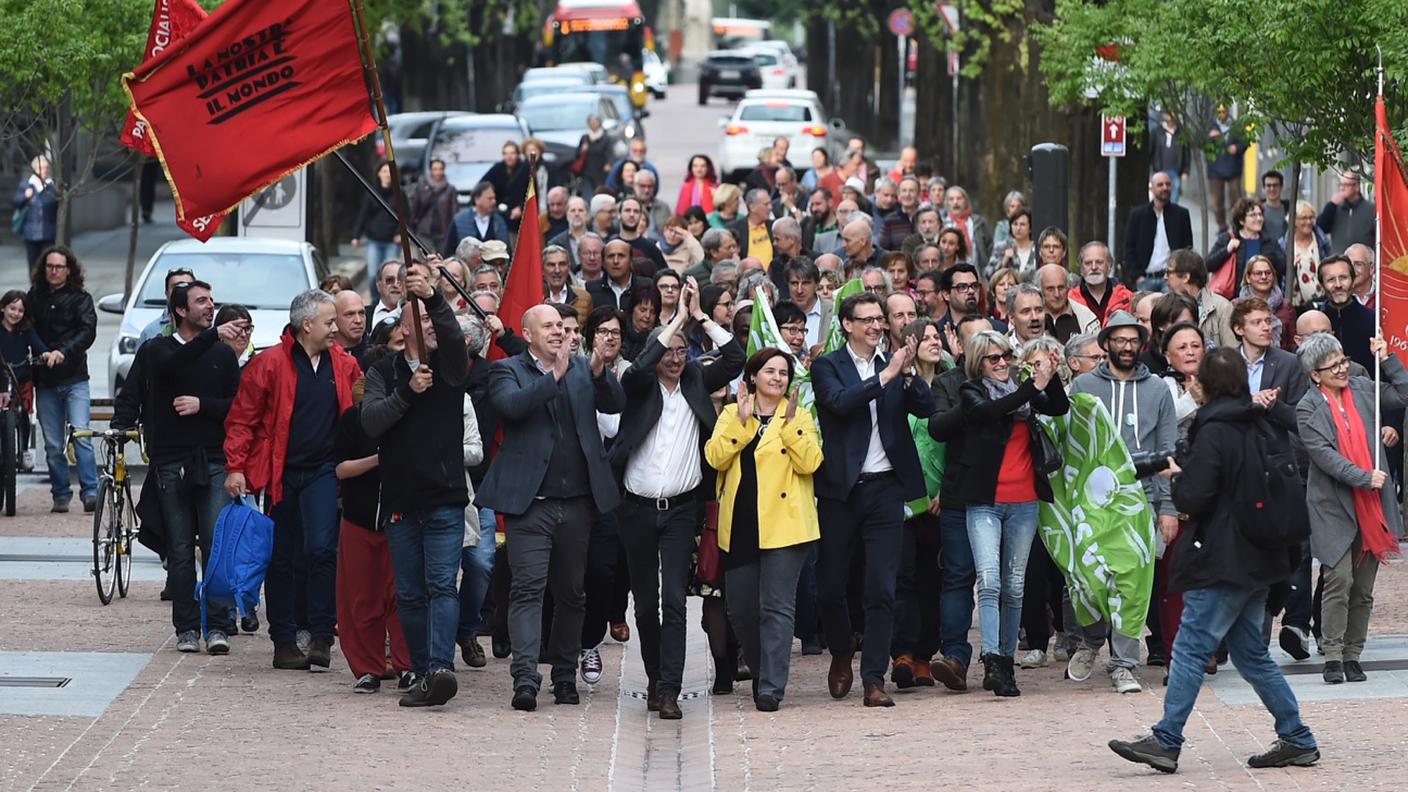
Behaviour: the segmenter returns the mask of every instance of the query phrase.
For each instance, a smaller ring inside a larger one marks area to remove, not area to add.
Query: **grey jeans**
[[[1139,664],[1141,643],[1138,639],[1128,637],[1111,629],[1110,624],[1104,619],[1087,626],[1080,626],[1075,616],[1069,586],[1063,592],[1064,623],[1068,632],[1077,636],[1082,646],[1098,654],[1101,646],[1108,638],[1111,644],[1111,655],[1106,667],[1106,672],[1110,673],[1121,667],[1132,670]]]
[[[725,594],[729,618],[736,633],[746,661],[755,674],[757,695],[773,695],[779,702],[783,697],[789,672],[794,626],[797,582],[812,546],[810,542],[782,548],[761,550],[756,562],[728,569],[725,575]]]
[[[538,690],[543,679],[537,669],[540,661],[552,665],[551,679],[554,683],[574,681],[585,609],[584,576],[593,512],[592,501],[588,496],[568,499],[536,499],[523,515],[505,515],[506,553],[511,572],[508,618],[512,652],[511,670],[515,688],[526,686]],[[554,607],[551,630],[545,652],[542,639],[542,613],[544,594],[549,588],[552,592]]]
[[[1367,635],[1373,600],[1373,591],[1379,566],[1378,558],[1371,554],[1362,554],[1362,539],[1357,537],[1347,552],[1333,565],[1321,564],[1324,575],[1321,624],[1323,636],[1322,645],[1327,661],[1359,661]]]

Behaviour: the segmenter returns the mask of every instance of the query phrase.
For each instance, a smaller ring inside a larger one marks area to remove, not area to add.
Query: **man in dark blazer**
[[[584,571],[593,514],[615,509],[620,495],[609,468],[595,413],[618,414],[626,403],[620,384],[595,352],[587,366],[570,352],[560,314],[554,306],[538,305],[524,313],[523,328],[529,347],[523,354],[497,362],[490,369],[489,397],[500,416],[505,440],[488,472],[475,503],[505,516],[508,558],[512,573],[509,616],[513,653],[514,709],[533,711],[541,681],[539,658],[551,664],[555,704],[578,704],[579,698],[574,681],[585,609]],[[550,586],[554,601],[553,625],[546,647],[541,642],[543,595]]]
[[[877,351],[886,332],[884,306],[878,296],[864,292],[845,299],[839,307],[842,327],[848,338],[845,347],[815,360],[811,372],[823,441],[824,460],[815,477],[821,532],[817,600],[832,657],[828,686],[832,697],[844,698],[852,686],[852,630],[846,598],[853,558],[863,549],[864,563],[865,633],[860,664],[866,706],[894,706],[884,689],[884,673],[889,663],[897,573],[903,544],[903,503],[927,495],[918,456],[906,415],[929,418],[935,411],[935,401],[927,384],[913,372],[916,345],[912,341],[886,358]]]
[[[1123,279],[1126,286],[1134,291],[1141,288],[1140,282],[1146,278],[1161,281],[1167,268],[1167,253],[1194,246],[1189,210],[1171,202],[1172,181],[1168,173],[1160,171],[1152,175],[1148,186],[1153,197],[1150,203],[1138,206],[1131,210],[1126,223],[1123,250]],[[1163,235],[1163,244],[1159,242],[1160,230]]]
[[[709,394],[728,384],[743,369],[744,351],[729,331],[716,324],[699,307],[697,288],[692,282],[682,294],[682,308],[668,325],[655,329],[621,382],[631,408],[624,413],[609,458],[625,489],[619,509],[619,536],[626,554],[641,652],[648,679],[647,705],[664,719],[682,718],[678,702],[685,660],[686,598],[695,538],[703,523],[703,503],[713,497],[713,470],[703,462],[703,448],[717,419]],[[687,359],[688,341],[682,329],[689,318],[698,323],[720,351],[721,359],[708,367]]]
[[[607,306],[627,313],[628,317],[632,307],[631,295],[637,285],[654,285],[650,279],[634,275],[631,267],[632,253],[633,249],[628,241],[617,238],[606,243],[604,254],[604,276],[597,280],[589,281],[585,286],[592,300],[593,308]]]

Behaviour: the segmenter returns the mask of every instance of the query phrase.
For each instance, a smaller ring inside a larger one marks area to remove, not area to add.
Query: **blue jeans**
[[[1164,701],[1164,718],[1151,729],[1159,744],[1169,748],[1180,748],[1184,741],[1183,728],[1192,710],[1203,681],[1205,665],[1224,640],[1237,671],[1252,687],[1275,720],[1275,731],[1282,740],[1299,747],[1313,747],[1317,744],[1311,732],[1300,719],[1297,701],[1279,668],[1270,657],[1261,635],[1268,589],[1247,590],[1224,585],[1185,591],[1182,618],[1173,650],[1168,686]]]
[[[153,463],[149,475],[155,476],[162,520],[166,534],[167,588],[171,596],[173,628],[176,634],[201,628],[199,601],[194,596],[196,584],[196,548],[200,549],[202,578],[211,550],[214,528],[221,510],[231,501],[223,490],[226,477],[225,464],[221,462],[206,462],[208,484],[202,487],[187,487],[183,474],[188,462]],[[210,597],[207,604],[208,628],[236,634],[232,600]]]
[[[412,670],[421,674],[436,670],[452,670],[460,603],[455,586],[465,529],[463,507],[445,506],[403,513],[400,521],[389,523],[386,529],[396,581],[397,605],[412,664]]]
[[[974,604],[974,588],[976,580],[973,553],[968,537],[966,511],[960,508],[944,507],[939,515],[941,540],[940,561],[942,584],[939,601],[940,615],[940,652],[945,657],[951,657],[959,661],[966,667],[971,663],[972,647],[968,640]]]
[[[1172,180],[1172,192],[1170,200],[1171,204],[1177,205],[1181,196],[1182,186],[1182,181],[1179,171],[1175,170],[1162,171]]]
[[[1012,657],[1015,653],[1020,628],[1026,567],[1036,533],[1038,504],[1033,502],[969,506],[966,515],[966,525],[976,573],[978,608],[983,653]]]
[[[367,237],[362,241],[365,251],[370,292],[371,305],[375,305],[379,299],[379,294],[377,280],[380,270],[381,264],[390,259],[401,259],[400,246],[390,241],[379,241]]]
[[[35,398],[38,417],[44,436],[46,460],[50,476],[51,493],[55,500],[67,501],[72,498],[71,471],[65,454],[66,436],[65,423],[74,428],[89,429],[91,410],[89,382],[83,381],[67,385],[35,387]],[[74,440],[76,464],[82,498],[96,497],[98,486],[97,468],[92,441],[86,438]]]
[[[333,466],[329,464],[318,468],[285,469],[283,476],[283,498],[271,511],[275,525],[274,546],[265,584],[270,639],[277,644],[295,643],[298,624],[296,569],[301,564],[305,570],[308,628],[313,638],[332,638],[336,621],[335,593],[336,583],[336,560],[339,535],[338,492]]]
[[[457,641],[474,641],[481,625],[481,612],[492,578],[496,545],[496,519],[493,510],[486,508],[479,508],[480,538],[478,546],[461,548],[460,564],[463,571],[459,587],[459,609]]]

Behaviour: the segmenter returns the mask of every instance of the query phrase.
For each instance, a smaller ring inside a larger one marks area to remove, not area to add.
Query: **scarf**
[[[998,380],[984,376],[982,380],[991,399],[998,400],[1010,395],[1017,390],[1018,384],[1014,377],[1010,376],[1005,380]],[[1029,403],[1024,403],[1010,413],[1015,420],[1025,420],[1031,416],[1031,408]]]
[[[950,221],[950,225],[960,231],[964,237],[966,245],[966,249],[970,252],[970,258],[973,252],[973,241],[970,234],[968,221],[971,215],[971,206],[968,210],[960,214],[950,212],[948,216]]]
[[[1398,542],[1387,527],[1380,492],[1369,488],[1352,488],[1353,504],[1361,536],[1361,556],[1372,553],[1380,562],[1399,555]],[[1366,471],[1374,469],[1366,431],[1352,392],[1348,389],[1342,390],[1337,399],[1321,386],[1321,392],[1331,406],[1340,453],[1353,464]]]

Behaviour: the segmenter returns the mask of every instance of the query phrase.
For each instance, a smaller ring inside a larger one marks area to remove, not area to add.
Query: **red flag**
[[[1408,364],[1408,183],[1405,179],[1403,159],[1388,123],[1384,100],[1381,94],[1377,100],[1377,117],[1375,151],[1375,201],[1379,225],[1379,249],[1376,258],[1379,269],[1379,286],[1381,294],[1379,305],[1383,334],[1390,347]]]
[[[122,78],[136,114],[143,121],[172,188],[178,218],[192,235],[205,240],[213,233],[220,214],[231,211],[241,200],[332,150],[358,140],[375,129],[351,8],[347,3],[330,0],[228,0],[181,41]]]
[[[208,15],[194,0],[156,0],[144,57],[143,63],[154,59],[169,47],[180,41]],[[150,157],[158,155],[148,139],[146,124],[130,109],[120,137],[121,144]]]
[[[542,257],[542,238],[539,228],[539,211],[536,193],[536,178],[530,176],[530,184],[524,201],[517,241],[498,315],[505,327],[521,333],[523,315],[529,309],[544,302],[544,287]],[[490,347],[490,359],[499,359],[506,356],[496,344]]]

